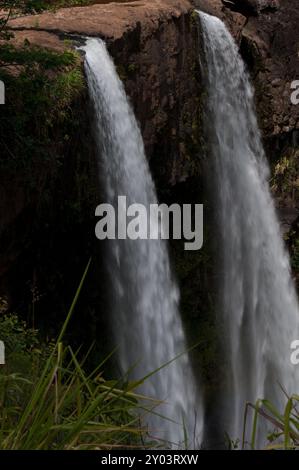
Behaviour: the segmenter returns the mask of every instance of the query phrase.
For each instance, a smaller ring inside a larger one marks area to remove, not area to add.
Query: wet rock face
[[[118,67],[118,71],[125,85],[127,94],[130,98],[136,116],[141,128],[146,151],[157,185],[164,188],[177,182],[184,181],[193,172],[194,149],[197,144],[200,130],[200,74],[198,69],[197,26],[190,15],[186,14],[178,18],[164,23],[144,40],[141,32],[135,31],[135,37],[115,42],[110,44],[110,50]]]

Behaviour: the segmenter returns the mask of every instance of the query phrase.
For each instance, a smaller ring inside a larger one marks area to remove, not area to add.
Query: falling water
[[[139,379],[159,368],[186,350],[186,345],[183,329],[178,310],[179,291],[172,278],[166,242],[155,240],[127,240],[110,241],[108,250],[110,255],[109,265],[113,288],[111,295],[114,300],[112,318],[116,341],[119,346],[119,363],[124,374],[131,368],[130,379]],[[97,39],[88,39],[85,48],[86,56],[85,66],[89,89],[95,112],[96,139],[98,144],[101,175],[105,188],[107,202],[117,207],[117,196],[127,196],[127,205],[135,203],[142,204],[148,208],[150,204],[158,201],[145,155],[142,137],[135,118],[127,99],[123,86],[117,75],[114,64],[108,54],[104,43]],[[141,391],[146,395],[166,402],[154,411],[169,419],[163,419],[157,415],[147,415],[146,420],[150,428],[150,435],[179,444],[184,439],[183,422],[189,435],[189,444],[191,448],[197,447],[202,428],[201,415],[201,404],[196,394],[196,390],[189,363],[188,355],[185,354],[145,381]]]
[[[246,401],[255,402],[257,398],[268,398],[281,408],[285,402],[285,397],[279,386],[280,383],[288,394],[299,393],[299,372],[290,362],[290,344],[295,339],[299,339],[299,311],[294,287],[291,279],[289,261],[285,250],[273,201],[268,186],[269,170],[265,157],[255,114],[253,92],[242,60],[238,53],[237,47],[223,23],[215,17],[200,13],[207,68],[208,96],[208,126],[210,134],[217,193],[217,214],[221,236],[221,248],[223,260],[221,275],[223,279],[221,301],[227,338],[229,387],[225,396],[226,419],[227,431],[232,438],[242,437],[243,418]],[[265,444],[265,436],[259,435],[259,446]]]

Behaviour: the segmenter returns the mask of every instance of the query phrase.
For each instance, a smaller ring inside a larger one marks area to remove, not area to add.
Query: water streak
[[[226,429],[232,438],[242,438],[243,417],[246,400],[255,403],[256,399],[265,397],[273,401],[281,410],[286,400],[278,384],[282,385],[288,394],[299,393],[299,371],[290,362],[290,343],[299,337],[299,311],[294,286],[291,278],[289,260],[285,250],[278,220],[268,184],[269,169],[265,156],[255,113],[253,92],[246,70],[235,43],[222,21],[200,12],[207,68],[208,106],[208,124],[211,146],[218,221],[221,234],[222,268],[221,304],[224,320],[228,357],[228,387],[226,391],[224,408],[227,412],[225,420]],[[258,441],[261,447],[266,441],[261,430]]]
[[[127,240],[109,241],[109,268],[113,286],[111,295],[113,299],[112,318],[116,341],[119,346],[119,361],[123,374],[134,366],[130,375],[131,379],[140,378],[157,369],[187,349],[186,342],[178,309],[179,293],[177,286],[172,278],[166,242],[157,240]],[[104,183],[107,202],[117,207],[117,197],[126,195],[128,204],[139,203],[148,208],[150,204],[158,201],[145,154],[143,142],[139,128],[114,65],[103,42],[97,39],[89,39],[84,48],[86,55],[85,67],[90,94],[95,112],[95,123],[96,137],[99,153],[101,179]],[[201,403],[198,397],[187,353],[147,380],[142,387],[143,394],[168,402],[155,410],[179,424],[152,415],[146,418],[151,430],[151,435],[160,437],[175,443],[182,443],[184,436],[182,423],[184,422],[189,436],[189,446],[193,448],[198,446],[202,428],[202,417]]]

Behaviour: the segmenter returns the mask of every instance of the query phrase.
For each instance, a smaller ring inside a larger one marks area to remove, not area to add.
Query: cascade
[[[225,428],[231,438],[242,438],[244,412],[246,401],[254,404],[258,398],[268,398],[283,412],[286,398],[281,386],[289,396],[299,391],[299,373],[290,360],[292,341],[299,339],[299,310],[294,286],[291,277],[289,259],[285,249],[278,219],[268,183],[269,167],[265,157],[254,106],[254,95],[245,66],[232,37],[220,19],[199,12],[203,36],[207,74],[207,124],[213,169],[216,215],[220,237],[221,262],[220,273],[222,281],[220,297],[220,306],[223,316],[227,365],[227,384],[223,404]],[[260,447],[265,444],[265,433],[261,426],[257,442]]]
[[[128,372],[131,380],[139,379],[156,370],[187,350],[184,332],[178,308],[179,291],[172,275],[166,241],[160,240],[143,240],[118,239],[109,241],[107,259],[111,281],[111,319],[118,349],[118,357],[121,370],[124,375]],[[142,204],[147,208],[157,202],[156,192],[145,155],[142,137],[134,115],[114,65],[108,53],[104,42],[98,39],[88,39],[83,49],[85,53],[85,68],[90,95],[95,113],[95,134],[98,148],[100,176],[105,188],[106,202],[117,208],[118,196],[125,196],[128,206],[135,203]],[[202,429],[202,405],[191,369],[188,354],[184,354],[148,378],[141,387],[142,394],[163,401],[154,412],[144,417],[150,429],[150,435],[168,441],[172,446],[182,447],[185,428],[189,441],[189,448],[195,448],[199,446]]]

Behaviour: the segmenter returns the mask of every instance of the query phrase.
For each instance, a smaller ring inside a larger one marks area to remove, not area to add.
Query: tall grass
[[[41,369],[32,364],[33,370],[28,371],[28,377],[18,373],[9,373],[5,367],[0,370],[0,448],[5,450],[22,449],[73,449],[112,449],[116,448],[145,447],[146,430],[140,425],[140,416],[149,412],[156,405],[152,401],[138,395],[135,390],[142,382],[122,386],[116,381],[105,381],[101,372],[108,357],[91,373],[85,373],[84,364],[88,355],[79,360],[78,351],[74,352],[70,346],[63,344],[63,337],[73,312],[89,268],[89,262],[84,273],[60,333]]]
[[[256,439],[260,420],[264,420],[268,424],[270,429],[268,436],[268,443],[265,448],[267,450],[281,449],[290,450],[299,450],[299,395],[294,395],[287,398],[287,402],[283,414],[281,414],[271,402],[267,400],[258,400],[255,405],[249,403],[246,405],[244,421],[244,428],[242,444],[243,450],[249,443],[249,446],[253,451],[256,447]],[[253,410],[253,421],[250,442],[246,443],[245,438],[249,410]]]

